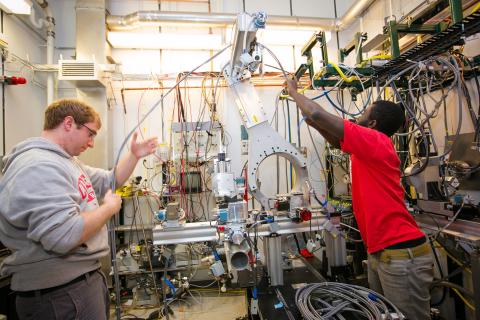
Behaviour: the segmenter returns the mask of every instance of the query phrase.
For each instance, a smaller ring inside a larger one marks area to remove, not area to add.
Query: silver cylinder
[[[231,242],[225,242],[224,247],[225,245],[225,251],[227,259],[227,265],[232,269],[239,270],[243,270],[249,268],[249,258],[248,254],[250,251],[250,247],[246,241],[244,241],[239,245],[235,244]]]
[[[187,12],[149,11],[140,11],[124,16],[117,16],[111,15],[107,16],[106,21],[110,30],[131,30],[142,27],[149,26],[167,26],[172,25],[186,27],[198,26],[209,27],[224,27],[232,25],[237,21],[237,14],[219,13]],[[331,30],[335,29],[335,19],[329,18],[302,17],[296,16],[277,16],[273,15],[267,17],[267,24],[288,27]]]
[[[284,284],[283,271],[283,262],[281,246],[281,237],[264,237],[264,249],[267,267],[269,277],[271,286],[280,286]]]

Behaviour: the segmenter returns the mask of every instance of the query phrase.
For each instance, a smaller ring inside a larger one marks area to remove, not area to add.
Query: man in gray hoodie
[[[30,138],[16,145],[4,159],[3,177],[0,181],[0,241],[13,252],[4,261],[0,269],[1,275],[11,275],[11,289],[17,292],[16,305],[19,319],[108,319],[109,309],[109,296],[104,277],[99,270],[100,264],[99,259],[109,254],[108,237],[106,223],[121,207],[121,198],[110,190],[114,178],[119,187],[129,178],[139,159],[154,152],[157,144],[156,137],[138,143],[136,134],[133,135],[128,154],[118,163],[114,177],[112,172],[84,165],[76,157],[89,148],[93,148],[96,135],[102,124],[97,112],[87,104],[75,99],[64,99],[52,103],[45,112],[44,128],[41,137]],[[99,204],[99,198],[104,200]]]

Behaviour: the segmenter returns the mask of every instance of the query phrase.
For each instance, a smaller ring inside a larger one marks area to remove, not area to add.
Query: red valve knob
[[[27,82],[25,78],[21,77],[11,77],[11,84],[15,85],[22,84],[26,84]]]
[[[311,211],[307,209],[304,209],[300,211],[299,215],[301,220],[304,221],[310,221],[312,217],[312,215]]]
[[[4,76],[6,77],[0,78],[0,82],[3,82],[9,85],[13,85],[26,84],[27,82],[25,78],[21,77],[17,77],[13,76],[12,77],[8,77]]]

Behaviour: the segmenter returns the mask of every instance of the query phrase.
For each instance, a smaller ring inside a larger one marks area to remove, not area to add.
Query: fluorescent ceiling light
[[[259,42],[263,43],[266,45],[291,46],[293,45],[300,46],[305,45],[315,32],[312,30],[299,30],[283,29],[285,30],[277,29],[264,29],[259,35]],[[328,42],[331,37],[331,33],[328,31],[326,31],[326,41]]]
[[[257,32],[257,38],[259,42],[267,46],[271,45],[274,46],[301,46],[305,45],[315,32],[314,30],[294,30],[289,28],[285,29],[275,28],[266,28]],[[226,43],[230,43],[232,35],[231,32],[227,32],[226,37]],[[326,37],[326,43],[331,39],[331,31],[325,31]]]
[[[31,12],[32,2],[29,0],[0,0],[0,8],[7,12],[7,13],[20,14],[28,15],[32,13]]]
[[[115,48],[122,48],[157,49],[186,50],[218,50],[223,48],[222,39],[221,35],[209,34],[182,34],[160,33],[149,33],[127,32],[108,32],[107,38],[110,44]]]

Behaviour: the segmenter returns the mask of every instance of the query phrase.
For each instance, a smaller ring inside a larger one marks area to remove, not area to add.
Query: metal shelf
[[[390,61],[381,67],[375,69],[375,77],[381,81],[386,79],[390,75],[397,73],[411,65],[411,61],[420,61],[434,55],[439,54],[444,52],[454,45],[459,44],[464,38],[480,32],[480,12],[475,12],[466,17],[459,23],[453,25],[442,32],[436,34],[424,42],[405,52],[398,57]]]

